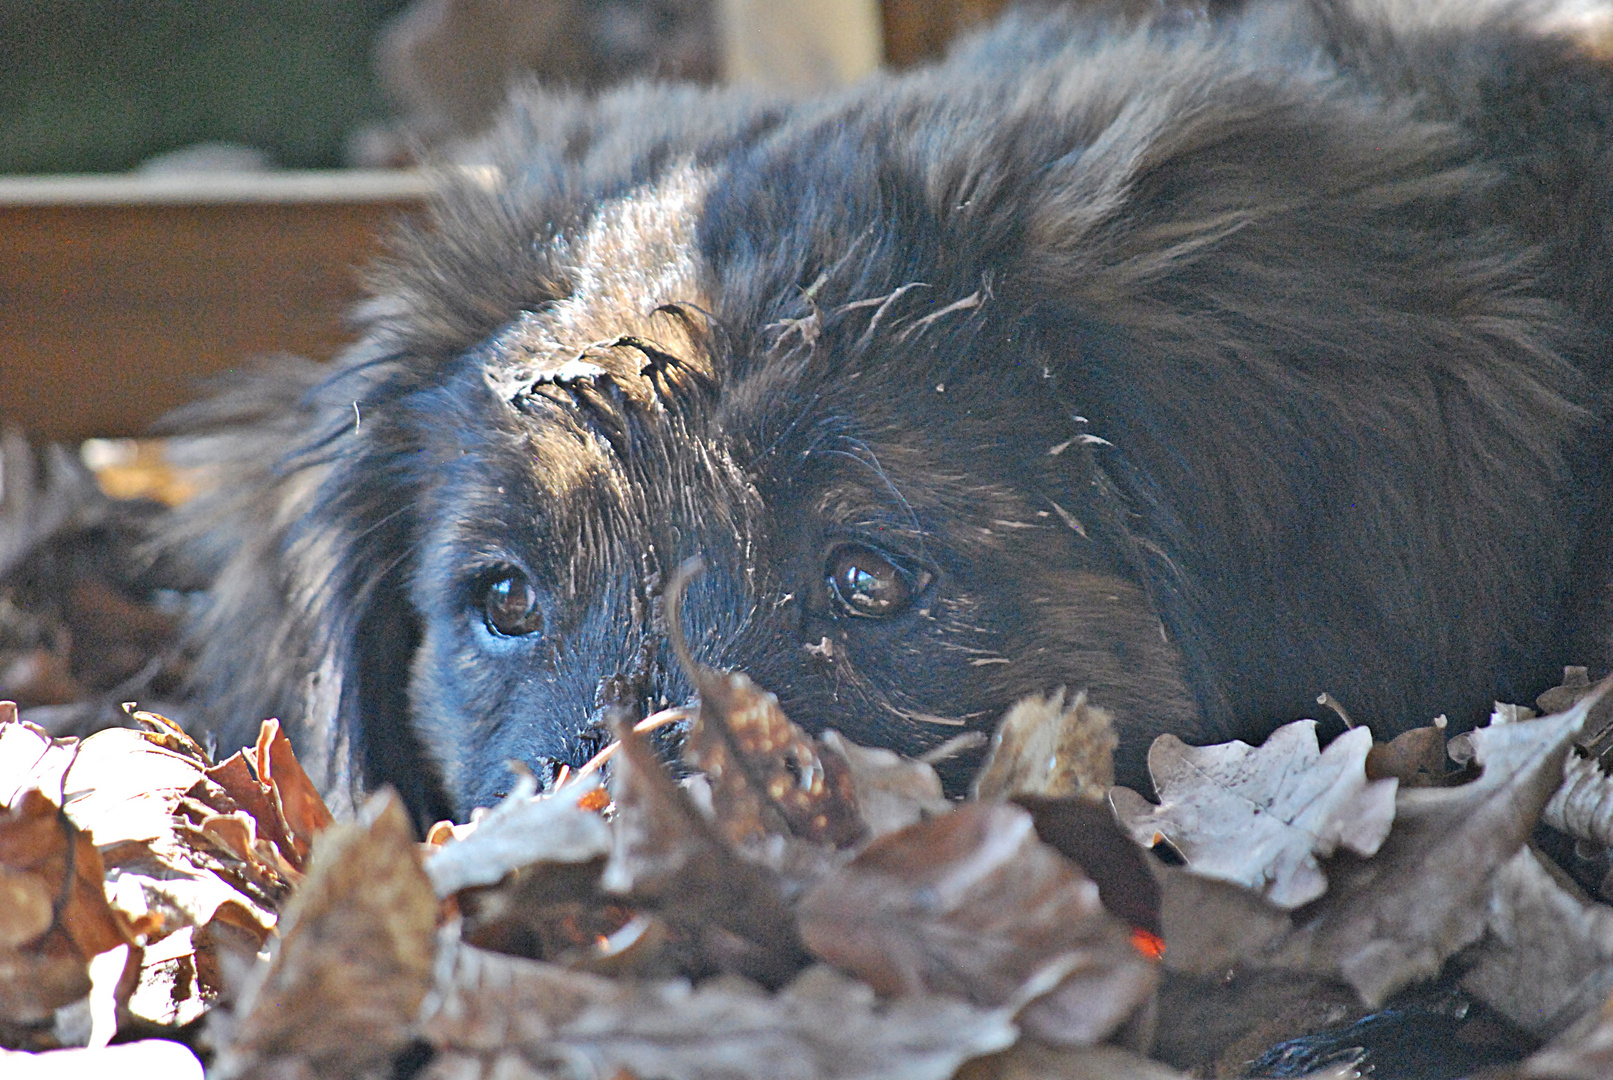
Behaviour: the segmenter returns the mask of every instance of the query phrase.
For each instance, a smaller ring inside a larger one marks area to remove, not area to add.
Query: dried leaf
[[[1402,786],[1416,787],[1443,784],[1449,772],[1445,733],[1448,721],[1441,715],[1432,725],[1412,729],[1398,735],[1387,744],[1374,742],[1365,759],[1365,770],[1368,780],[1397,779]]]
[[[1485,928],[1491,875],[1523,846],[1557,781],[1570,743],[1596,699],[1591,696],[1564,715],[1479,728],[1469,734],[1483,774],[1475,781],[1458,787],[1410,789],[1397,795],[1395,828],[1375,858],[1330,865],[1331,888],[1307,911],[1275,963],[1343,977],[1374,1007],[1404,985],[1435,974],[1448,956],[1477,939]]]
[[[1599,759],[1572,752],[1565,758],[1562,782],[1542,812],[1542,822],[1571,836],[1607,847],[1613,847],[1613,778],[1604,772]]]
[[[983,1006],[1000,1006],[1012,1000],[1046,968],[1066,964],[1059,988],[1027,1009],[1023,1022],[1045,1040],[1066,1043],[1098,1042],[1119,1027],[1152,992],[1156,976],[1153,965],[1132,947],[1128,930],[1104,911],[1095,885],[1067,860],[1037,840],[1030,814],[1013,805],[975,803],[876,840],[841,870],[826,877],[802,899],[798,912],[803,939],[815,954],[887,995],[943,994],[960,996]]]
[[[1527,1059],[1519,1067],[1516,1074],[1518,1080],[1604,1080],[1613,1073],[1613,997],[1601,1007]]]
[[[103,867],[93,842],[50,799],[36,789],[28,789],[0,814],[0,886],[22,906],[3,920],[12,942],[0,944],[0,1023],[25,1026],[49,1022],[56,1009],[82,997],[90,991],[89,961],[98,954],[133,941],[128,925],[109,905],[102,885]],[[48,906],[43,921],[37,904],[41,887],[46,893]]]
[[[54,797],[61,796],[66,771],[77,751],[78,739],[53,739],[48,732],[33,723],[19,720],[15,702],[0,702],[0,806],[12,804],[27,789],[36,788]]]
[[[1201,748],[1190,747],[1172,735],[1160,735],[1149,750],[1149,769],[1162,803],[1156,807],[1128,788],[1114,788],[1110,794],[1119,822],[1145,847],[1167,840],[1195,872],[1260,890],[1273,903],[1291,910],[1319,897],[1328,887],[1318,859],[1341,846],[1366,856],[1378,850],[1394,819],[1394,780],[1367,781],[1364,760],[1372,744],[1368,728],[1353,728],[1319,752],[1314,721],[1304,719],[1277,729],[1259,749],[1239,741]]]
[[[253,817],[257,835],[268,841],[291,868],[302,870],[315,836],[334,820],[320,795],[296,759],[290,743],[276,719],[263,720],[256,745],[206,770],[205,777],[220,786],[239,808]]]
[[[395,794],[383,792],[369,800],[355,823],[326,829],[315,841],[306,878],[284,914],[282,933],[268,962],[256,968],[242,995],[211,1075],[222,1077],[269,1075],[277,1062],[298,1062],[314,1077],[352,1077],[389,1058],[409,1041],[409,1025],[430,985],[437,902],[421,863],[408,818]]]
[[[504,956],[449,942],[440,950],[435,989],[423,1008],[421,1030],[441,1050],[424,1077],[546,1078],[665,1077],[681,1080],[745,1080],[762,1075],[774,1080],[946,1080],[965,1059],[1007,1047],[1016,1034],[1007,1010],[985,1010],[945,997],[922,997],[880,1005],[867,987],[822,968],[810,969],[776,995],[735,979],[718,979],[692,989],[687,982],[617,982],[539,962]]]
[[[584,863],[610,853],[611,831],[597,811],[583,808],[578,803],[592,800],[600,785],[596,775],[562,787],[549,796],[537,797],[534,779],[522,775],[513,792],[477,822],[473,830],[436,848],[426,859],[425,868],[439,897],[447,897],[467,887],[497,884],[508,873],[536,863]]]
[[[1564,712],[1570,709],[1595,688],[1588,676],[1588,669],[1583,666],[1565,666],[1562,683],[1542,693],[1536,700],[1536,706],[1546,715]]]
[[[708,777],[717,821],[732,844],[739,845],[776,833],[846,848],[866,835],[846,761],[791,722],[782,710],[775,695],[760,688],[741,672],[722,673],[700,665],[692,665],[692,676],[700,695],[700,708],[683,744],[685,760]]]
[[[950,811],[953,804],[945,798],[941,780],[932,766],[885,749],[862,747],[830,729],[823,734],[822,745],[844,758],[849,768],[857,806],[870,838],[884,835],[920,821]]]
[[[1160,1021],[1152,1056],[1198,1076],[1229,1077],[1250,1075],[1249,1066],[1275,1044],[1347,1025],[1364,1014],[1355,991],[1340,982],[1302,973],[1283,971],[1223,971],[1210,978],[1168,974],[1161,985],[1159,1011]],[[1225,883],[1199,878],[1207,884],[1235,888]]]
[[[1155,869],[1160,888],[1161,934],[1165,941],[1164,966],[1171,971],[1217,978],[1241,966],[1247,961],[1264,955],[1291,930],[1291,916],[1252,889],[1188,872],[1183,868],[1162,866]]]
[[[1061,687],[1046,696],[1032,695],[1016,703],[1004,716],[992,740],[986,760],[975,780],[973,794],[976,799],[1007,798],[1021,794],[1055,797],[1082,795],[1101,800],[1114,782],[1113,754],[1118,742],[1110,712],[1087,702],[1085,689],[1067,700],[1065,688]]]
[[[1188,1080],[1186,1075],[1157,1062],[1114,1046],[1055,1047],[1022,1040],[1008,1050],[968,1062],[957,1072],[955,1080]]]
[[[0,1050],[0,1072],[10,1080],[105,1080],[112,1077],[141,1078],[161,1078],[165,1080],[203,1080],[202,1064],[192,1051],[180,1043],[151,1039],[92,1049],[81,1048],[32,1053]]]
[[[669,774],[646,740],[626,723],[618,723],[613,732],[620,745],[612,764],[611,790],[616,808],[613,849],[602,877],[602,887],[635,905],[656,909],[691,937],[716,966],[776,986],[785,981],[806,962],[791,917],[775,882],[762,868],[735,855]]]
[[[1080,867],[1097,886],[1104,908],[1131,926],[1157,935],[1162,932],[1160,913],[1160,889],[1155,877],[1155,861],[1137,846],[1116,823],[1107,805],[1081,797],[1049,798],[1021,794],[1012,800],[1031,814],[1038,839]]]
[[[761,689],[742,672],[721,672],[695,661],[682,634],[680,608],[685,587],[703,567],[698,557],[681,566],[665,591],[666,624],[675,655],[699,694],[699,710],[684,743],[685,760],[708,777],[716,819],[724,835],[737,847],[777,834],[845,847],[858,843],[865,833],[846,761],[788,720],[774,694]]]
[[[1541,1039],[1556,1035],[1586,1014],[1595,1012],[1613,991],[1613,908],[1584,900],[1575,889],[1558,881],[1531,849],[1525,847],[1494,875],[1484,939],[1465,955],[1470,964],[1461,984],[1516,1024]]]

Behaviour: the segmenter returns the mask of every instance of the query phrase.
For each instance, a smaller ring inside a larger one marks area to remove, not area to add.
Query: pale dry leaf
[[[1132,946],[1130,930],[1104,910],[1097,886],[1069,861],[1038,840],[1030,813],[1009,803],[969,803],[952,812],[877,839],[846,866],[822,879],[801,901],[797,913],[802,936],[813,953],[888,995],[949,994],[989,1007],[1006,1004],[1050,966],[1065,965],[1057,990],[1027,1008],[1022,1021],[1043,1039],[1067,1044],[1099,1042],[1122,1025],[1151,996],[1157,976],[1156,967]]]
[[[267,1075],[282,1064],[319,1077],[355,1076],[388,1059],[409,1041],[409,1027],[430,985],[437,901],[423,868],[408,818],[395,794],[386,790],[370,799],[355,822],[327,829],[314,840],[307,876],[283,915],[282,933],[268,962],[257,967],[243,991],[210,1074],[220,1078]]]
[[[857,805],[871,839],[952,810],[952,803],[945,798],[942,782],[932,766],[885,749],[859,746],[832,729],[822,735],[822,743],[843,758],[849,767]]]
[[[1155,873],[1160,886],[1160,919],[1165,947],[1162,962],[1168,970],[1207,977],[1219,977],[1270,951],[1291,930],[1291,916],[1255,891],[1236,884],[1194,874],[1179,867],[1156,866]]]
[[[1571,836],[1607,847],[1613,847],[1613,778],[1604,772],[1598,758],[1571,752],[1565,759],[1562,782],[1542,812],[1542,822]]]
[[[1240,741],[1195,748],[1168,734],[1155,739],[1147,761],[1162,803],[1153,806],[1131,789],[1113,788],[1110,797],[1118,820],[1144,847],[1167,841],[1195,872],[1259,890],[1272,903],[1291,910],[1318,898],[1328,889],[1319,860],[1342,846],[1361,855],[1372,855],[1387,836],[1394,817],[1396,780],[1367,781],[1364,764],[1373,739],[1365,727],[1353,728],[1319,751],[1314,720],[1302,720],[1280,727],[1258,749]]]
[[[160,1078],[164,1080],[203,1080],[203,1067],[193,1052],[181,1043],[152,1039],[93,1049],[80,1048],[33,1053],[0,1050],[0,1074],[11,1080],[106,1080],[113,1077],[128,1078]]]
[[[1461,984],[1520,1027],[1539,1038],[1548,1039],[1600,1007],[1613,991],[1613,908],[1583,899],[1573,887],[1557,880],[1531,849],[1524,847],[1494,875],[1484,938],[1463,956],[1469,965]]]
[[[512,871],[537,863],[583,863],[610,854],[611,830],[598,812],[578,805],[600,789],[597,774],[563,786],[550,795],[537,796],[533,778],[522,776],[513,791],[460,839],[452,839],[437,848],[425,859],[425,868],[439,897],[446,897],[468,887],[494,885]]]
[[[965,1059],[1006,1048],[1016,1037],[1009,1010],[979,1008],[953,998],[925,996],[881,1004],[868,987],[824,968],[810,968],[776,995],[733,977],[711,980],[696,988],[683,981],[616,981],[540,962],[499,955],[448,940],[440,947],[435,987],[422,1009],[420,1031],[440,1052],[427,1077],[535,1076],[581,1080],[621,1075],[689,1080],[891,1080],[946,1080]]]
[[[1398,794],[1394,829],[1375,858],[1331,865],[1329,892],[1309,908],[1272,963],[1341,977],[1374,1007],[1400,988],[1437,973],[1447,957],[1481,937],[1486,922],[1492,874],[1523,846],[1561,774],[1563,756],[1597,698],[1592,695],[1566,714],[1475,729],[1469,734],[1482,775],[1458,787],[1408,789]]]
[[[38,725],[18,719],[15,703],[0,701],[0,806],[9,805],[28,788],[38,788],[54,799],[60,799],[63,788],[63,778],[77,751],[78,739],[55,739]]]
[[[973,794],[976,799],[1010,798],[1016,795],[1104,797],[1114,782],[1113,755],[1118,742],[1111,712],[1088,702],[1085,689],[1069,697],[1062,687],[1046,695],[1031,695],[1017,702],[1004,716],[992,740],[986,761],[975,779]]]

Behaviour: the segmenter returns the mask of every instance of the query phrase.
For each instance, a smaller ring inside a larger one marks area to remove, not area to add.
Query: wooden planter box
[[[150,176],[0,178],[0,426],[21,427],[31,438],[64,440],[139,434],[166,411],[195,397],[200,380],[275,352],[327,358],[352,336],[343,317],[361,293],[356,269],[373,257],[389,221],[423,203],[428,181],[406,170]]]

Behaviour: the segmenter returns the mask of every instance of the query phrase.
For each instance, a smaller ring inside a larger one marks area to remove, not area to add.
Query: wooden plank
[[[420,205],[421,187],[297,196],[283,188],[275,199],[197,188],[187,198],[112,196],[48,201],[21,196],[17,180],[0,187],[0,424],[19,425],[33,437],[61,440],[144,432],[163,412],[194,398],[203,377],[239,367],[257,356],[284,351],[327,358],[352,336],[343,315],[362,294],[355,269],[373,258],[389,220]]]
[[[881,0],[886,62],[893,67],[901,68],[940,57],[954,37],[991,19],[1007,6],[1008,0]]]

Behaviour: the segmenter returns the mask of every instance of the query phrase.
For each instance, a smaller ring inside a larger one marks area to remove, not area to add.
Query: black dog
[[[690,693],[665,644],[661,583],[690,554],[706,560],[682,614],[686,635],[707,663],[747,670],[802,724],[914,752],[995,721],[1017,697],[1066,684],[1117,715],[1122,780],[1139,783],[1143,749],[1162,730],[1217,741],[1312,713],[1323,689],[1387,732],[1445,712],[1470,723],[1497,697],[1529,700],[1563,663],[1603,659],[1596,600],[1605,566],[1600,508],[1613,179],[1608,137],[1613,80],[1576,27],[1537,6],[1316,0],[1217,16],[1170,14],[1145,22],[1013,21],[940,66],[808,103],[654,86],[591,99],[524,94],[486,151],[379,270],[365,338],[334,370],[288,365],[191,417],[231,480],[181,530],[217,581],[199,626],[198,705],[219,725],[283,716],[331,788],[396,783],[422,817],[462,815],[507,788],[509,758],[550,769],[594,752],[602,704],[651,709]]]

